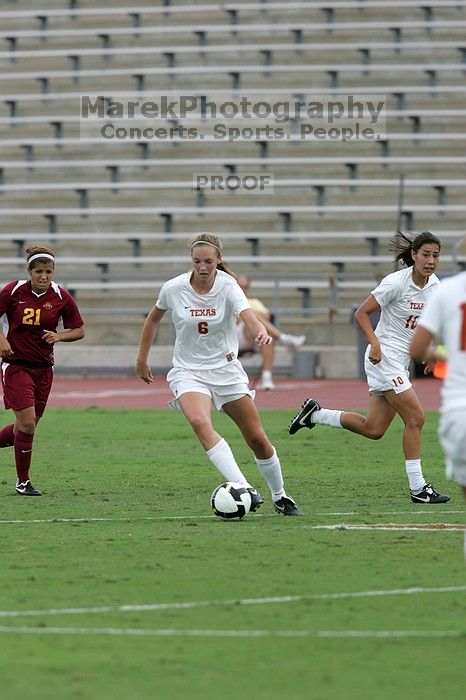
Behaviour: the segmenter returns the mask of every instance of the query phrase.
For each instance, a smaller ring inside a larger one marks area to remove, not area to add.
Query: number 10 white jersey
[[[419,319],[433,292],[440,282],[437,276],[432,274],[423,288],[417,287],[412,278],[413,266],[387,275],[371,293],[380,305],[381,313],[375,332],[381,344],[383,353],[385,349],[395,351],[395,355],[402,352],[409,357],[409,346]],[[393,352],[388,354],[393,356]]]

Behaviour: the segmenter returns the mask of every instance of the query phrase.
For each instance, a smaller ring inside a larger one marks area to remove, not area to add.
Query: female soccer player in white
[[[432,344],[435,339],[443,341],[446,347],[448,358],[448,371],[442,387],[442,400],[439,436],[445,454],[447,476],[455,479],[462,488],[466,500],[466,271],[440,282],[420,320],[411,344],[411,355],[421,361],[431,362],[442,357]],[[465,532],[465,559],[466,557],[466,530]]]
[[[273,341],[249,306],[244,293],[222,260],[222,243],[215,234],[203,233],[193,237],[190,242],[193,269],[167,281],[162,287],[155,305],[149,313],[143,327],[135,372],[146,384],[154,381],[148,363],[148,355],[165,312],[170,309],[176,333],[172,368],[166,376],[175,398],[173,403],[187,418],[210,460],[226,479],[246,485],[251,494],[251,510],[255,512],[264,500],[249,483],[241,471],[228,444],[213,427],[211,415],[212,403],[217,410],[222,410],[238,425],[248,445],[254,453],[256,463],[270,487],[276,512],[288,516],[301,515],[297,505],[285,492],[280,461],[263,428],[248,385],[248,378],[238,358],[238,343],[236,329],[236,315],[240,316],[259,347]]]
[[[402,261],[406,268],[387,275],[355,312],[355,318],[368,343],[365,358],[365,367],[370,395],[367,416],[352,412],[324,409],[314,400],[308,398],[289,426],[289,433],[293,434],[303,427],[313,428],[316,423],[337,428],[342,428],[371,439],[380,439],[385,433],[397,412],[404,422],[403,449],[411,499],[415,503],[446,503],[450,497],[436,492],[423,476],[420,452],[421,432],[424,422],[424,411],[409,379],[410,354],[409,347],[419,318],[439,280],[434,273],[438,265],[441,246],[440,240],[430,232],[423,232],[411,240],[399,231],[392,240],[396,261]],[[369,315],[380,310],[380,319],[374,331]]]

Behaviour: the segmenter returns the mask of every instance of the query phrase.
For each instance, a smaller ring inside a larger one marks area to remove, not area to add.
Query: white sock
[[[298,336],[291,334],[284,333],[282,332],[279,337],[279,341],[283,344],[288,345],[293,348],[301,347],[305,342],[306,338],[305,335]]]
[[[276,452],[275,447],[272,457],[265,459],[259,459],[255,457],[256,463],[268,484],[274,501],[278,500],[286,495],[285,491],[280,461]]]
[[[311,423],[325,425],[329,426],[333,428],[342,429],[340,418],[343,411],[322,408],[322,409],[313,412],[311,416]]]
[[[407,476],[408,477],[410,490],[415,494],[420,493],[426,484],[426,482],[422,472],[421,463],[421,459],[415,459],[413,460],[405,460],[405,465]]]
[[[269,370],[263,370],[262,375],[262,380],[268,381],[272,381],[272,372]]]
[[[223,438],[212,448],[206,452],[206,453],[212,463],[218,470],[225,477],[226,481],[231,481],[240,483],[249,486],[249,484],[242,473],[227,442]]]

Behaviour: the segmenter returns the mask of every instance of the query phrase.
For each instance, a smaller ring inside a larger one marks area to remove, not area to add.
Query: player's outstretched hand
[[[261,346],[267,345],[272,343],[273,341],[272,337],[268,335],[264,328],[264,331],[260,331],[257,335],[255,339],[255,343],[260,347]]]
[[[146,383],[153,383],[154,379],[151,371],[149,365],[145,362],[137,360],[136,367],[136,373],[138,377],[142,379]]]
[[[6,338],[2,335],[0,333],[0,358],[5,359],[9,357],[14,354],[9,343]]]
[[[370,346],[368,357],[369,361],[374,365],[380,362],[382,358],[382,354],[379,342],[373,342]]]

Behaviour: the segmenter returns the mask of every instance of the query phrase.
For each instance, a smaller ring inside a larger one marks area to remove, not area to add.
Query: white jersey
[[[445,344],[447,348],[448,358],[448,372],[442,386],[443,410],[461,407],[466,407],[466,272],[462,272],[441,282],[431,299],[420,321],[420,325],[425,328]]]
[[[232,276],[218,269],[212,289],[206,294],[197,294],[190,283],[192,272],[185,273],[169,280],[162,287],[155,305],[160,309],[171,311],[176,334],[173,359],[173,366],[192,370],[220,368],[237,359],[238,351],[238,343],[236,329],[236,316],[249,307],[245,294]]]
[[[410,362],[409,348],[418,321],[432,293],[439,283],[437,276],[432,274],[423,288],[417,286],[412,279],[413,266],[387,275],[371,293],[380,305],[381,309],[380,319],[375,330],[376,335],[381,343],[382,351],[393,357],[398,357],[403,363]]]

